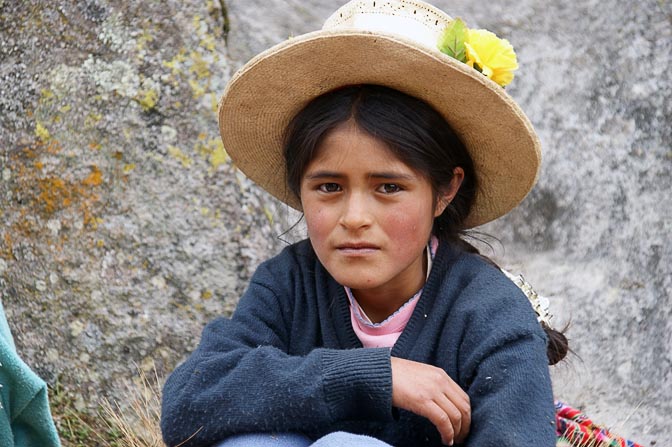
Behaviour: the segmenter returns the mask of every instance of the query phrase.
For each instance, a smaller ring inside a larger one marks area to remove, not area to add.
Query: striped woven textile
[[[643,447],[643,446],[615,435],[605,428],[596,424],[582,412],[560,401],[556,401],[556,422],[558,439],[557,443],[557,447]]]

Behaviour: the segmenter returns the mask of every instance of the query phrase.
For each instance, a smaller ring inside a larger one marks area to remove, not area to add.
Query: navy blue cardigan
[[[234,433],[257,432],[301,432],[315,438],[332,431],[343,430],[373,436],[396,446],[441,446],[440,437],[433,425],[422,417],[392,407],[391,355],[441,367],[469,394],[472,411],[471,430],[464,447],[555,447],[554,407],[546,353],[547,340],[526,297],[500,271],[480,258],[441,242],[420,299],[407,326],[393,348],[363,348],[353,330],[345,291],[319,262],[307,240],[284,249],[281,254],[259,266],[231,319],[219,318],[206,325],[198,348],[170,375],[164,387],[161,425],[165,442],[172,447],[192,438],[183,446],[207,446]]]

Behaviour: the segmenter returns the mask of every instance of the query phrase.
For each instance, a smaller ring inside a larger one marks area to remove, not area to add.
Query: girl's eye
[[[402,190],[402,189],[399,185],[392,183],[384,183],[386,184],[382,184],[379,188],[380,192],[382,192],[386,194],[390,194],[398,192]]]
[[[340,191],[340,186],[336,183],[325,183],[320,185],[319,185],[318,189],[322,192],[329,193],[337,192]]]

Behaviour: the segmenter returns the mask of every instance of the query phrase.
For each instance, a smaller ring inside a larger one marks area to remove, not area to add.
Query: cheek
[[[320,241],[328,234],[329,220],[328,216],[323,207],[309,207],[304,207],[304,216],[309,237],[314,243]]]
[[[400,242],[400,249],[404,250],[404,245],[408,246],[420,244],[424,246],[429,238],[433,222],[433,215],[431,209],[421,206],[411,206],[397,212],[394,212],[389,214],[386,220],[386,233],[394,239]]]

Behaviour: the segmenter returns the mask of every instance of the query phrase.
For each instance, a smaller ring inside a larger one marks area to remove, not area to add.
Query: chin
[[[378,281],[369,280],[371,281],[359,279],[345,279],[341,281],[337,279],[337,282],[342,285],[348,287],[353,290],[363,290],[375,288],[380,285]]]

